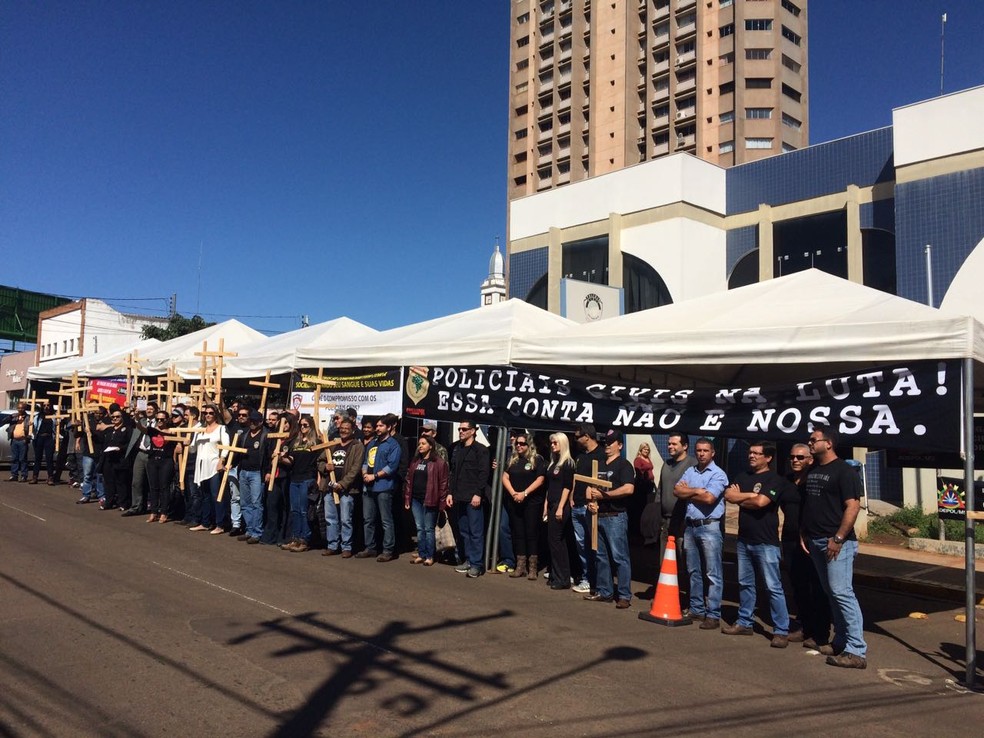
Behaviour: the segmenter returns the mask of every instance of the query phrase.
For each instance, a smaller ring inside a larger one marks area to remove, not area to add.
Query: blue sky
[[[160,315],[175,292],[179,313],[221,320],[230,315],[269,333],[294,329],[304,313],[314,323],[344,314],[381,330],[474,307],[495,239],[505,234],[508,41],[509,7],[507,0],[384,0],[374,3],[324,2],[31,2],[3,0],[0,17],[0,284],[73,296],[107,297],[120,309]],[[811,140],[815,143],[891,124],[891,108],[939,94],[940,15],[946,10],[946,91],[984,84],[984,4],[978,0],[815,0],[810,4]]]

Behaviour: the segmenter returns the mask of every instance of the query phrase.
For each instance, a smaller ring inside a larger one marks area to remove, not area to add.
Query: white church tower
[[[506,300],[506,286],[503,257],[499,249],[499,244],[497,238],[494,251],[490,259],[488,276],[481,285],[481,306],[492,305]]]

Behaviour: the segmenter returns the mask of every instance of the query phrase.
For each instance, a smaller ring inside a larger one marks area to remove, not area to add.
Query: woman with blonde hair
[[[555,433],[550,436],[551,459],[546,474],[547,486],[543,509],[543,513],[547,523],[547,536],[551,559],[550,568],[550,588],[556,590],[565,590],[571,587],[570,563],[568,552],[568,533],[570,529],[570,497],[573,486],[574,464],[570,451],[568,437],[562,433]]]

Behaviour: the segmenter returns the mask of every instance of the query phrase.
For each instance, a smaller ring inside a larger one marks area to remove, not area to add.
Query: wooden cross
[[[179,489],[185,491],[185,475],[190,447],[190,443],[185,443],[183,448],[179,466]],[[171,435],[180,434],[194,434],[198,429],[194,427],[195,420],[189,412],[187,426],[183,428],[171,428]]]
[[[249,385],[263,388],[259,407],[259,412],[265,416],[266,414],[266,406],[268,390],[271,389],[280,389],[280,385],[270,381],[271,371],[267,370],[263,381],[250,380]]]
[[[333,448],[341,445],[342,441],[339,439],[334,439],[336,440],[329,441],[313,446],[308,449],[311,451],[316,451]],[[332,491],[334,504],[340,504],[340,497],[338,492],[332,488]],[[332,485],[336,484],[336,478],[334,468],[329,473],[329,479]]]
[[[26,404],[30,404],[29,421],[28,428],[31,435],[34,431],[34,419],[36,412],[36,407],[38,403],[43,403],[45,400],[38,400],[36,396],[36,391],[32,390],[30,398],[26,400],[21,400]]]
[[[183,380],[177,373],[173,362],[168,365],[166,374],[158,380],[164,384],[163,400],[165,404],[165,409],[169,411],[173,409],[175,397],[178,395],[178,389]]]
[[[222,374],[224,366],[224,358],[238,356],[237,352],[226,352],[224,349],[224,338],[220,338],[218,342],[218,351],[208,351],[207,341],[203,343],[203,348],[201,352],[196,352],[195,355],[202,357],[202,380],[204,386],[206,371],[206,363],[207,359],[213,359],[214,378],[215,378],[213,399],[218,403],[222,393]]]
[[[220,504],[224,497],[225,488],[227,484],[235,454],[240,453],[246,453],[248,449],[244,447],[239,447],[235,445],[235,437],[230,445],[217,444],[217,448],[221,451],[227,452],[225,459],[225,468],[218,493],[217,500]]]
[[[312,381],[315,386],[313,411],[312,416],[316,433],[320,436],[321,430],[320,419],[321,391],[324,383],[323,368],[319,366],[318,372],[316,377],[312,378]]]
[[[124,369],[127,384],[126,397],[126,403],[128,406],[132,404],[135,380],[140,366],[144,361],[139,358],[137,349],[126,355],[121,363],[116,365]]]
[[[593,459],[592,464],[591,476],[576,474],[573,476],[574,482],[581,482],[591,486],[603,489],[611,489],[613,485],[610,481],[598,478],[598,461]],[[598,512],[592,513],[591,542],[591,549],[596,552],[598,548]]]
[[[289,437],[286,427],[287,422],[286,418],[281,418],[278,427],[278,432],[274,433],[268,433],[267,438],[276,438],[276,444],[273,451],[271,472],[268,484],[268,492],[273,492],[274,484],[279,463],[280,453],[282,448],[283,440]]]
[[[60,450],[60,439],[61,435],[60,428],[60,421],[63,419],[70,418],[71,414],[62,414],[60,406],[57,412],[51,415],[54,430],[55,450],[55,454],[58,454]]]

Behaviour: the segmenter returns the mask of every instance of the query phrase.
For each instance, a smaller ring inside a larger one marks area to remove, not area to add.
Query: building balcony
[[[695,7],[696,3],[696,0],[679,0],[677,4],[676,12],[679,13],[689,8]]]
[[[696,114],[696,107],[689,107],[681,109],[676,112],[674,117],[676,122],[680,122],[688,120],[693,118]]]
[[[689,66],[696,62],[696,52],[686,52],[675,57],[675,66],[679,68]]]
[[[654,89],[653,97],[654,101],[660,101],[669,99],[669,87],[668,86],[664,87]]]
[[[670,118],[668,113],[667,113],[654,118],[652,123],[651,130],[654,132],[667,128],[669,125]]]
[[[678,96],[687,93],[692,93],[696,87],[696,78],[694,78],[678,81],[675,91],[675,95]]]

